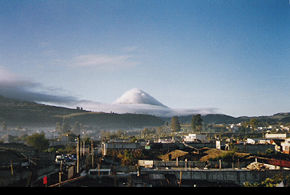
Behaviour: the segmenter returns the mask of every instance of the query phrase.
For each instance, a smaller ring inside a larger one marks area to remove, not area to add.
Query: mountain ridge
[[[5,121],[8,126],[43,127],[55,127],[57,122],[62,123],[64,119],[72,125],[77,121],[82,123],[83,122],[88,126],[94,127],[94,129],[119,129],[140,128],[154,126],[158,126],[163,125],[164,121],[158,117],[150,115],[134,114],[118,114],[114,113],[92,112],[80,109],[75,109],[48,105],[8,98],[0,96],[0,122]]]
[[[72,124],[76,121],[82,122],[83,121],[87,124],[106,129],[135,128],[140,128],[152,126],[159,126],[164,125],[165,121],[170,122],[172,117],[158,117],[153,115],[129,113],[119,114],[115,113],[93,112],[84,110],[40,104],[33,102],[18,100],[0,96],[0,122],[5,121],[9,126],[13,125],[28,126],[55,126],[56,122],[61,122],[65,119]],[[247,117],[249,116],[235,117],[224,114],[210,114],[202,115],[203,121],[208,124],[212,123],[216,124],[227,123],[237,123],[250,120],[252,118],[256,118],[261,121],[272,123],[279,122],[290,123],[290,112],[286,112],[282,113],[278,113],[268,116],[263,116]],[[193,114],[188,115],[178,116],[181,123],[191,123],[192,116]]]

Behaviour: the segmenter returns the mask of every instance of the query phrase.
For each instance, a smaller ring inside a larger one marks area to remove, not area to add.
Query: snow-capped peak
[[[116,104],[146,104],[159,106],[166,107],[166,106],[161,103],[154,98],[150,95],[142,90],[137,88],[133,88],[133,89],[127,91],[113,103]]]

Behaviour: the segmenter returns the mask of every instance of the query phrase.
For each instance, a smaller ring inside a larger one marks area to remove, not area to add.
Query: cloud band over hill
[[[41,84],[18,76],[18,75],[12,73],[0,66],[0,95],[10,98],[47,104],[52,105],[70,107],[70,108],[83,107],[83,109],[98,112],[130,113],[143,114],[147,114],[159,116],[163,116],[168,117],[176,115],[187,115],[199,113],[204,114],[216,113],[216,108],[192,109],[176,109],[170,108],[166,106],[145,92],[139,89],[132,89],[126,92],[112,104],[98,102],[94,101],[86,100],[81,100],[75,97],[71,96],[61,95],[57,95],[59,90],[45,87]],[[51,94],[57,94],[55,95],[49,95]]]
[[[119,113],[128,113],[145,114],[149,114],[157,116],[168,117],[181,115],[202,114],[208,114],[217,113],[215,108],[191,109],[178,109],[170,108],[161,103],[150,95],[140,89],[134,88],[126,92],[112,104],[99,103],[91,101],[87,101],[79,102],[78,106],[94,111],[110,112]]]
[[[84,108],[84,109],[88,109],[92,111],[113,112],[116,113],[129,113],[144,114],[148,114],[152,115],[165,117],[178,116],[184,115],[199,114],[209,114],[216,113],[216,109],[214,108],[192,109],[177,109],[159,106],[146,104],[109,104],[90,102],[83,102],[78,104],[78,106],[80,106]]]
[[[48,102],[62,104],[73,104],[77,102],[78,102],[77,98],[71,96],[59,95],[49,95],[52,94],[57,94],[57,90],[55,89],[45,87],[41,84],[36,82],[30,81],[29,79],[23,78],[15,74],[0,66],[0,95],[10,98],[18,99],[27,101],[40,102]]]

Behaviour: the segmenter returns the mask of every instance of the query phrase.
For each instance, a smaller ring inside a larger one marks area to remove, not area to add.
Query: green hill
[[[257,118],[259,122],[271,124],[284,123],[290,123],[290,113],[280,113],[270,116],[260,116],[250,117],[246,116],[238,117],[233,117],[228,115],[220,114],[211,114],[203,115],[202,118],[204,123],[207,124],[228,124],[239,123],[244,121],[248,121],[253,118]],[[187,124],[191,123],[192,117],[192,115],[189,115],[185,116],[180,116],[178,117],[180,122],[184,124],[187,123]],[[164,117],[163,120],[169,122],[171,121],[171,117]]]
[[[72,125],[77,121],[85,125],[93,126],[94,128],[101,129],[117,129],[140,128],[152,126],[158,126],[163,125],[164,121],[157,117],[149,115],[135,114],[125,114],[103,113],[91,112],[78,109],[73,109],[61,107],[47,105],[7,98],[0,95],[0,122],[5,121],[7,125],[11,127],[15,126],[28,127],[55,127],[57,122],[62,122],[64,118],[65,121]]]
[[[155,116],[142,114],[126,114],[106,113],[91,112],[87,112],[83,113],[76,113],[59,116],[55,116],[58,117],[62,120],[63,119],[73,125],[75,121],[78,121],[84,124],[97,127],[99,129],[130,129],[148,127],[156,126],[160,126],[164,124],[163,120]]]
[[[0,121],[6,121],[7,125],[14,126],[40,126],[38,125],[46,126],[50,126],[51,124],[55,124],[58,119],[54,115],[63,115],[72,113],[81,112],[80,110],[66,108],[39,104],[32,102],[24,101],[13,99],[7,98],[0,96]]]
[[[207,124],[219,124],[224,123],[226,124],[231,123],[235,123],[239,120],[237,118],[230,116],[222,114],[206,114],[208,115],[203,115],[202,118],[203,122]],[[191,123],[192,117],[192,115],[188,115],[184,116],[180,116],[178,117],[180,122],[183,123]],[[162,119],[169,122],[171,121],[171,118],[167,117]]]
[[[91,112],[84,110],[53,106],[7,98],[0,95],[0,122],[5,121],[8,126],[13,127],[19,126],[24,127],[55,127],[57,122],[61,122],[65,121],[72,125],[77,121],[85,125],[93,127],[95,129],[127,129],[148,127],[159,126],[163,125],[165,121],[171,122],[171,117],[158,117],[150,115],[140,114],[119,114],[113,113]],[[261,122],[266,122],[269,124],[274,124],[279,122],[284,123],[290,123],[290,113],[278,113],[271,116],[265,116],[249,117],[245,116],[241,117],[234,117],[222,114],[210,114],[202,116],[204,123],[209,124],[224,124],[237,123],[250,120],[252,118],[256,118]],[[179,116],[180,123],[191,123],[192,115],[185,116]]]

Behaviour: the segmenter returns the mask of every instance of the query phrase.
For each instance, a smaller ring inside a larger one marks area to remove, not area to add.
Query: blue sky
[[[37,94],[44,93],[56,96],[66,96],[106,103],[111,103],[129,89],[139,88],[145,91],[167,106],[174,108],[216,108],[218,112],[235,116],[271,115],[280,112],[290,112],[290,5],[288,0],[131,0],[83,1],[75,0],[34,0],[19,1],[0,0],[0,75],[3,83],[19,81],[20,86]]]

